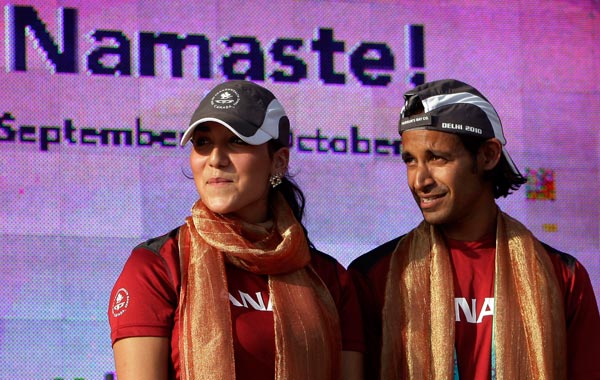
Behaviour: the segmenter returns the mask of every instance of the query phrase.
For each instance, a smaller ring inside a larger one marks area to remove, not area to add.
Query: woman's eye
[[[208,139],[200,137],[193,139],[193,146],[198,148],[199,147],[206,146],[204,145],[208,144]]]
[[[245,141],[238,137],[233,137],[230,141],[235,144],[238,145],[249,145],[249,144],[245,142]]]

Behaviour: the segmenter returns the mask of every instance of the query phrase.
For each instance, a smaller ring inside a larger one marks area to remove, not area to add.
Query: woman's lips
[[[215,184],[228,183],[233,182],[232,180],[220,177],[215,177],[208,179],[207,184]]]

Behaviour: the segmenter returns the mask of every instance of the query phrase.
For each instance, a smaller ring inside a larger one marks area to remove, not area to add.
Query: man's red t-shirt
[[[455,307],[455,343],[459,374],[461,379],[489,379],[491,368],[491,348],[494,305],[495,241],[495,237],[491,237],[477,242],[468,242],[446,239],[449,248],[454,277]]]
[[[494,278],[495,240],[490,237],[475,242],[447,241],[450,251],[454,274],[456,328],[455,333],[455,345],[460,378],[482,380],[491,379],[491,341],[494,306],[493,291]],[[552,262],[563,297],[567,336],[567,376],[569,380],[600,379],[600,318],[593,288],[585,268],[573,257],[542,243]],[[365,371],[371,379],[379,379],[381,346],[382,314],[390,259],[401,237],[398,237],[359,257],[350,264],[349,271],[355,283],[363,314],[366,346],[365,357]]]

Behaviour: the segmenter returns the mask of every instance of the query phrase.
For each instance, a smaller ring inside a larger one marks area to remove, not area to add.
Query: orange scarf
[[[493,330],[497,379],[530,379],[561,380],[566,378],[566,328],[562,298],[551,261],[541,244],[522,224],[502,212],[498,212],[497,225],[494,296],[495,300]],[[454,329],[455,325],[453,279],[449,253],[441,234],[436,227],[423,222],[399,242],[391,259],[383,311],[383,337],[381,367],[381,379],[453,379]]]
[[[182,281],[179,305],[181,373],[182,380],[216,379],[223,380],[235,379],[235,367],[232,328],[225,264],[225,260],[240,268],[256,274],[267,274],[274,318],[275,340],[275,380],[307,379],[326,380],[339,378],[341,367],[341,334],[336,306],[326,286],[310,266],[310,252],[302,227],[297,221],[283,198],[278,194],[274,209],[274,227],[269,231],[263,227],[227,218],[212,212],[199,200],[192,208],[192,214],[180,230],[179,241],[182,266]]]

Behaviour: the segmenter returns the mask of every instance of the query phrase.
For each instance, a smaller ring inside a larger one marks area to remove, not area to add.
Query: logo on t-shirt
[[[123,314],[127,309],[129,302],[129,296],[128,291],[124,288],[120,288],[116,293],[112,305],[111,310],[114,317],[117,317]]]

